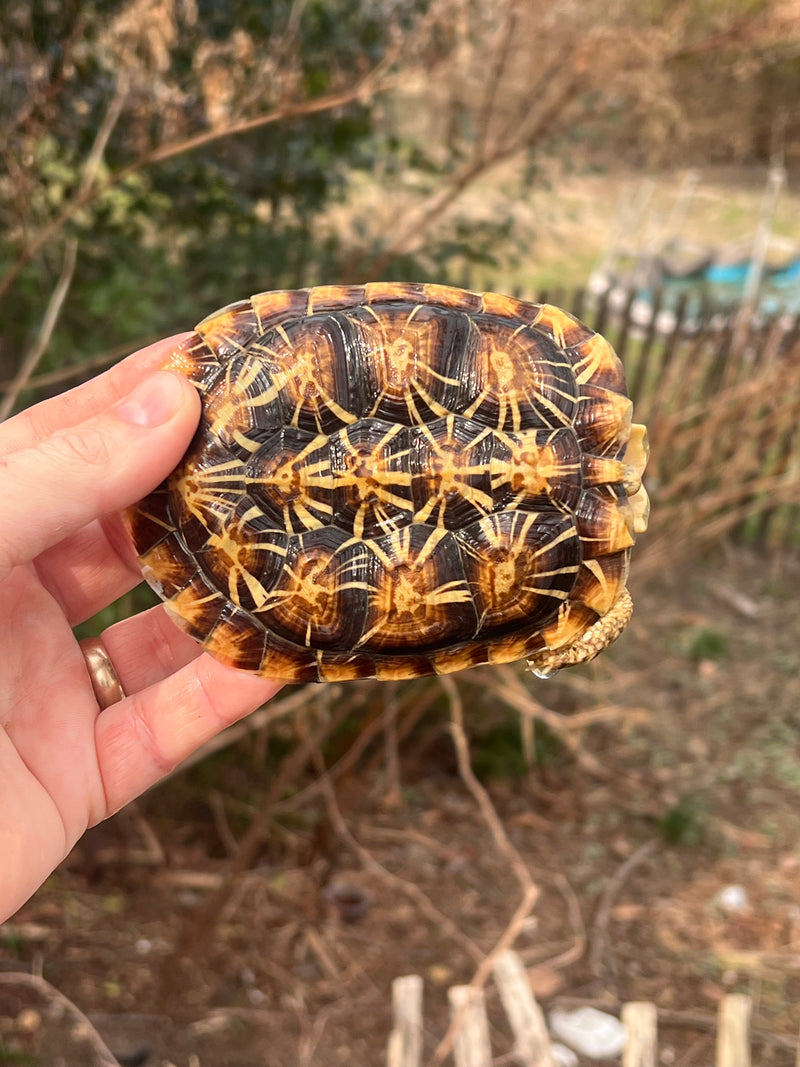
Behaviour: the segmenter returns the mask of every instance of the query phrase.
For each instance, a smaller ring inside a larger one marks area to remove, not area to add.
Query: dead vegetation
[[[742,359],[737,381],[730,381],[733,358],[723,372],[715,395],[669,407],[649,422],[653,452],[657,459],[656,532],[647,545],[646,567],[660,567],[680,548],[692,550],[713,543],[736,529],[748,531],[751,538],[767,545],[796,545],[800,536],[800,432],[800,361],[796,348],[783,359],[748,367],[749,359]],[[681,389],[691,390],[693,377],[708,372],[700,358],[681,375]]]
[[[457,983],[485,984],[497,953],[513,944],[544,1007],[590,1002],[613,1012],[628,999],[650,999],[658,1005],[661,1043],[688,1067],[702,1067],[713,1048],[716,1007],[723,994],[737,990],[754,996],[754,1065],[792,1067],[800,996],[797,944],[797,801],[800,773],[794,741],[799,700],[796,671],[797,619],[788,590],[798,577],[796,562],[773,572],[759,557],[730,547],[699,567],[633,578],[637,611],[631,629],[607,657],[536,687],[514,668],[481,669],[453,679],[387,687],[374,684],[291,690],[250,725],[233,728],[230,743],[88,835],[61,871],[3,931],[4,968],[28,970],[43,959],[46,979],[82,1008],[116,1056],[146,1044],[153,1062],[237,1064],[380,1062],[391,1030],[389,983],[401,973],[420,973],[426,982],[425,1063],[442,1063],[451,1037],[446,990]],[[40,992],[11,983],[0,993],[0,1033],[7,1046],[48,1059],[48,1049],[68,1048],[70,1019],[47,1011]],[[511,1039],[492,985],[487,986],[493,1050],[509,1064]],[[744,910],[727,913],[716,898],[729,884],[746,890]]]
[[[731,989],[754,994],[760,1067],[787,1067],[794,1062],[800,996],[798,921],[798,621],[792,593],[800,580],[795,555],[766,553],[762,517],[777,513],[773,532],[797,522],[800,365],[767,341],[733,361],[719,358],[689,340],[668,366],[655,363],[641,401],[653,443],[653,531],[634,561],[636,613],[631,629],[608,657],[541,686],[509,667],[405,686],[357,684],[291,692],[231,731],[169,782],[88,835],[61,870],[0,934],[0,1056],[103,1063],[103,1041],[119,1059],[147,1047],[151,1063],[327,1065],[380,1062],[391,1027],[390,980],[413,969],[431,984],[432,1026],[424,1041],[428,1064],[444,1063],[452,1040],[444,990],[456,981],[484,985],[498,952],[512,944],[521,954],[534,992],[545,1004],[591,1002],[615,1010],[628,999],[656,1002],[674,1065],[707,1063],[716,1004]],[[44,255],[58,264],[53,295],[23,359],[7,369],[6,411],[30,384],[59,385],[122,354],[116,349],[75,367],[35,375],[74,275],[70,223],[136,174],[257,128],[341,110],[362,98],[387,93],[386,125],[399,128],[414,112],[415,136],[441,154],[432,167],[384,167],[346,210],[351,236],[341,271],[384,274],[457,226],[467,198],[509,161],[530,162],[526,187],[548,171],[546,157],[588,159],[596,150],[585,130],[605,130],[612,100],[631,106],[629,126],[653,139],[640,150],[657,158],[686,120],[673,66],[695,57],[729,71],[746,54],[757,65],[792,47],[790,3],[733,7],[698,28],[684,3],[656,26],[638,23],[624,5],[436,3],[414,36],[399,34],[381,63],[337,71],[329,91],[307,99],[295,72],[298,5],[265,50],[241,33],[198,50],[195,61],[200,93],[192,109],[172,73],[170,54],[195,6],[139,0],[121,8],[102,42],[115,82],[69,194],[41,210],[41,176],[21,168],[15,132],[41,129],[57,79],[38,80],[3,127],[18,241],[0,287],[9,301],[20,273]],[[714,902],[720,886],[745,886],[748,910],[728,916]],[[131,133],[125,160],[106,164],[109,139],[125,118]],[[491,1002],[500,1063],[511,1063],[511,1038]],[[731,534],[745,522],[758,548],[744,551]],[[441,32],[445,39],[431,79],[429,40]]]

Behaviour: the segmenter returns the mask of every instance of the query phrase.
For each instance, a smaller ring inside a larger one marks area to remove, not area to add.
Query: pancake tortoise
[[[602,337],[556,307],[432,284],[378,283],[262,293],[224,308],[202,321],[166,363],[194,383],[204,402],[200,426],[180,465],[156,490],[126,513],[144,575],[177,623],[223,664],[294,682],[365,678],[402,679],[525,658],[539,676],[592,658],[620,634],[633,609],[626,586],[631,545],[647,524],[648,498],[641,481],[647,454],[645,427],[632,424],[621,361]]]

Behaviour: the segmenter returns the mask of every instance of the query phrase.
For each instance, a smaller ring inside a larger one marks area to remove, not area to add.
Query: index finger
[[[165,363],[171,353],[183,342],[194,335],[190,332],[171,336],[133,353],[103,373],[75,388],[31,407],[0,424],[0,456],[32,446],[61,430],[77,425],[112,406],[130,392],[138,382]]]

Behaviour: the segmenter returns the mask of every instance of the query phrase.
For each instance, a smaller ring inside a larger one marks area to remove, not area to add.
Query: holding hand
[[[0,425],[0,710],[0,919],[10,915],[66,856],[83,832],[150,787],[205,741],[273,696],[280,684],[222,667],[176,627],[160,605],[108,628],[95,648],[96,658],[109,669],[108,679],[95,690],[85,657],[71,630],[139,583],[141,574],[119,512],[154,488],[180,460],[196,427],[201,405],[195,389],[178,375],[157,370],[180,337],[154,344],[77,389],[33,407]]]

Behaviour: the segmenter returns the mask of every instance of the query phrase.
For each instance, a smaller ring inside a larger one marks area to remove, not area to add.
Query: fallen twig
[[[484,954],[478,945],[470,938],[443,912],[433,902],[417,885],[395,874],[378,862],[369,850],[362,846],[348,828],[340,810],[331,781],[326,772],[319,752],[317,757],[323,796],[328,816],[336,832],[359,859],[364,867],[383,883],[397,889],[414,901],[423,913],[434,925],[453,940],[476,962],[480,963],[484,958]]]
[[[591,972],[597,977],[601,977],[603,958],[606,945],[608,923],[612,907],[615,899],[633,869],[655,853],[660,844],[658,838],[652,838],[635,850],[617,870],[607,884],[599,904],[591,930],[590,947],[588,961]]]
[[[490,952],[482,958],[469,985],[471,989],[483,990],[500,955],[514,944],[538,898],[540,890],[534,882],[521,856],[508,837],[488,793],[476,778],[470,762],[468,746],[463,725],[463,706],[457,686],[450,676],[442,676],[441,683],[450,697],[451,707],[451,725],[461,778],[476,802],[497,847],[507,860],[522,888],[522,897],[503,931]],[[466,1001],[461,1009],[454,1012],[447,1030],[429,1062],[429,1067],[440,1067],[451,1053],[465,1013],[469,1006]]]
[[[56,1005],[78,1024],[81,1035],[91,1047],[96,1057],[96,1067],[120,1067],[119,1061],[115,1058],[87,1016],[67,997],[63,993],[40,976],[24,972],[0,972],[0,984],[23,986],[33,990],[46,1000]]]

